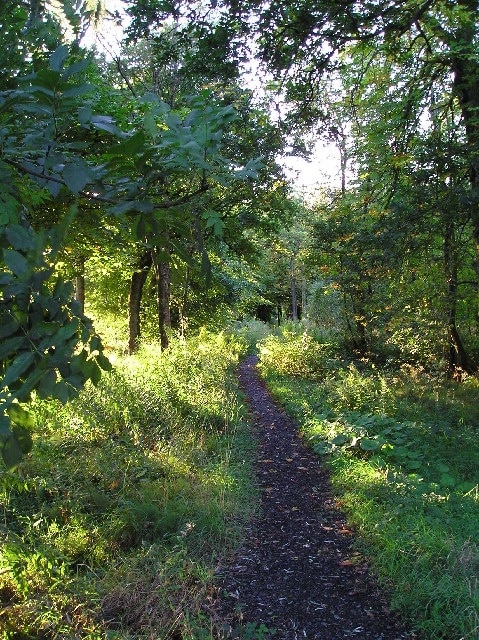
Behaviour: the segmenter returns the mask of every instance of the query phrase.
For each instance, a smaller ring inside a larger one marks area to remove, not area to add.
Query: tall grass
[[[250,465],[254,443],[236,391],[233,373],[243,346],[238,340],[204,333],[188,342],[176,342],[163,354],[154,346],[145,346],[136,357],[112,356],[115,368],[97,387],[90,386],[69,406],[36,400],[34,406],[37,422],[33,452],[14,473],[1,475],[0,635],[1,639],[106,638],[114,639],[169,638],[189,627],[211,583],[215,566],[235,547],[256,505]]]
[[[307,343],[299,336],[300,345],[293,349],[289,338],[267,338],[264,362],[260,366],[274,395],[299,422],[305,438],[328,465],[339,505],[345,509],[358,531],[361,550],[368,558],[378,577],[391,593],[392,603],[427,640],[470,640],[479,638],[479,382],[474,376],[459,384],[408,366],[381,371],[365,361],[355,363],[323,358],[313,368],[313,375],[302,377],[297,373],[298,362],[289,362]],[[273,351],[284,375],[276,373],[269,357]],[[322,352],[315,346],[314,354]]]

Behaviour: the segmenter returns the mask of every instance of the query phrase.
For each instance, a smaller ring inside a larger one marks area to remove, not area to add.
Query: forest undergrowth
[[[328,466],[338,504],[347,514],[358,534],[358,552],[367,559],[379,579],[392,594],[392,606],[411,622],[423,639],[472,640],[479,638],[479,520],[477,516],[479,504],[479,380],[472,376],[459,383],[446,380],[443,373],[424,370],[419,364],[391,362],[381,369],[368,359],[353,361],[340,356],[334,343],[317,340],[300,328],[264,338],[260,344],[260,368],[273,395],[297,421],[306,440]]]
[[[0,631],[2,640],[75,638],[131,640],[210,637],[200,610],[213,582],[216,567],[235,550],[258,505],[253,478],[254,441],[236,385],[235,372],[238,362],[259,338],[260,369],[274,395],[296,419],[307,442],[328,465],[338,506],[345,510],[358,535],[358,551],[392,596],[392,606],[410,621],[423,639],[471,640],[479,637],[478,460],[479,382],[471,375],[460,384],[448,381],[438,372],[425,371],[419,365],[392,363],[381,369],[369,360],[347,360],[333,343],[306,331],[299,325],[272,332],[259,322],[235,327],[235,335],[203,332],[187,341],[173,341],[166,353],[146,344],[135,357],[110,353],[115,368],[96,387],[90,385],[69,405],[37,400],[34,404],[36,423],[34,449],[15,471],[1,475]]]
[[[104,376],[97,387],[90,385],[69,405],[37,400],[34,405],[36,424],[34,450],[15,471],[1,475],[0,637],[4,640],[75,638],[101,639],[170,638],[181,632],[183,638],[193,637],[193,620],[209,586],[218,561],[234,548],[256,505],[250,465],[254,446],[241,402],[236,392],[234,372],[245,341],[204,332],[187,342],[174,341],[166,353],[146,344],[135,357],[110,354],[114,365],[113,372]]]

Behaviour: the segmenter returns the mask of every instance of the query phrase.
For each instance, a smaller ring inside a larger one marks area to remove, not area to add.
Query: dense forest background
[[[107,0],[4,0],[0,6],[0,443],[4,467],[5,503],[34,489],[25,478],[40,473],[45,444],[40,443],[35,472],[21,471],[35,439],[61,439],[79,446],[77,427],[53,426],[45,406],[55,406],[73,426],[84,388],[103,397],[103,385],[113,384],[119,396],[132,394],[133,382],[119,384],[120,359],[139,357],[140,368],[162,381],[164,388],[142,391],[154,416],[165,410],[167,389],[179,412],[162,420],[162,437],[175,431],[174,420],[191,415],[204,426],[222,404],[230,414],[229,425],[238,406],[211,392],[214,407],[200,411],[188,402],[197,375],[197,393],[228,375],[236,358],[263,338],[263,367],[279,367],[286,375],[326,377],[344,356],[354,362],[354,366],[400,372],[417,381],[422,374],[465,388],[475,379],[479,365],[479,4],[471,0],[131,0],[109,6]],[[311,153],[319,141],[335,149],[338,159],[338,180],[305,198],[285,174],[282,157],[293,155],[319,162]],[[52,567],[69,565],[41,554],[27,562],[26,536],[17,529],[0,577],[14,571],[16,586],[8,583],[2,593],[9,603],[28,591],[28,577],[38,563],[52,582],[64,571]],[[115,529],[119,546],[129,549],[142,542],[134,523],[157,515],[128,511],[128,525]],[[133,445],[149,447],[137,425],[132,432],[130,418],[137,410],[118,401],[113,411]],[[116,470],[99,493],[92,483],[86,491],[93,507],[102,512],[104,495],[121,484]],[[158,528],[167,536],[175,527],[184,527],[182,507]],[[113,24],[124,36],[119,52],[108,46]],[[441,476],[448,488],[461,484],[446,464]],[[409,455],[409,472],[416,473],[424,457]],[[103,46],[84,45],[96,28]],[[109,553],[100,544],[95,561],[101,565]],[[86,548],[77,545],[78,567],[86,561]],[[92,418],[86,419],[92,443],[97,436]],[[201,447],[216,447],[202,431]],[[151,373],[152,357],[166,368]],[[380,387],[361,387],[377,399]],[[62,559],[74,541],[60,543]],[[42,484],[43,497],[60,491]],[[212,356],[214,348],[224,351],[221,362]],[[164,467],[174,468],[173,457],[165,457]],[[159,392],[161,409],[151,399]],[[327,449],[336,447],[330,432]],[[173,382],[173,370],[185,377]]]

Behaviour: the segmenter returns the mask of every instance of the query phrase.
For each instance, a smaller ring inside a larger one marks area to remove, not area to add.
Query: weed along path
[[[226,621],[234,629],[243,628],[241,638],[273,638],[277,640],[340,640],[349,638],[379,640],[411,639],[416,637],[404,629],[396,617],[389,611],[386,599],[371,575],[365,562],[353,549],[353,534],[330,492],[328,477],[318,457],[308,450],[298,435],[293,421],[275,405],[255,369],[256,359],[251,356],[241,364],[239,370],[240,383],[247,396],[257,429],[259,441],[257,472],[261,493],[261,511],[256,521],[250,526],[245,543],[230,566],[222,567],[219,572],[216,599],[212,604],[217,620]],[[261,625],[276,632],[268,635]]]

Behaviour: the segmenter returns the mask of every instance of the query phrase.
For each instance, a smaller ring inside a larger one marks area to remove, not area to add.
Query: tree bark
[[[471,208],[472,233],[475,247],[476,262],[479,266],[479,205],[478,201],[479,187],[479,69],[475,45],[475,41],[477,29],[476,21],[477,17],[477,2],[463,1],[461,3],[465,9],[474,10],[469,24],[464,25],[457,33],[455,40],[448,43],[451,49],[459,53],[451,57],[451,67],[453,74],[454,90],[459,102],[464,123],[467,141],[467,150],[469,158],[469,180],[476,201]],[[477,313],[479,317],[479,288],[476,295]]]
[[[185,278],[183,289],[183,293],[179,309],[179,316],[180,332],[181,338],[184,338],[186,329],[186,324],[185,311],[188,298],[189,287],[190,271],[189,267],[187,265],[186,269]]]
[[[167,328],[171,328],[170,301],[170,273],[169,262],[163,258],[160,259],[158,249],[154,248],[152,251],[152,255],[155,272],[157,293],[158,324],[161,348],[166,349],[169,343]]]
[[[291,256],[290,261],[290,273],[291,291],[292,313],[292,318],[293,322],[298,321],[298,314],[297,293],[295,276],[294,263],[294,256]]]
[[[152,258],[151,251],[149,250],[142,254],[138,261],[137,268],[131,277],[128,306],[129,310],[129,351],[130,355],[138,349],[139,343],[139,339],[141,335],[141,317],[140,310],[143,288],[152,264]]]
[[[82,256],[79,261],[79,271],[75,277],[75,281],[74,285],[75,289],[75,300],[80,304],[81,312],[84,315],[85,305],[85,258]]]
[[[447,304],[448,326],[448,367],[447,369],[448,377],[461,380],[463,373],[472,373],[473,367],[463,344],[456,324],[458,291],[458,281],[457,277],[458,267],[457,252],[454,228],[454,223],[451,219],[447,219],[445,227],[444,244],[444,260],[447,292],[446,296]]]
[[[301,302],[301,317],[303,320],[306,316],[307,295],[306,290],[306,280],[304,277],[302,281]]]

